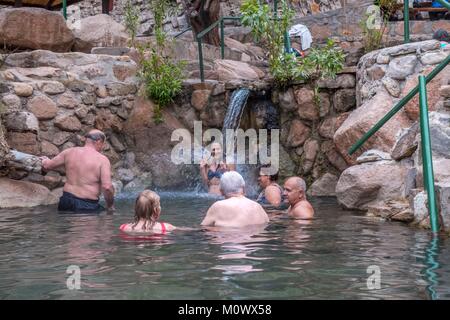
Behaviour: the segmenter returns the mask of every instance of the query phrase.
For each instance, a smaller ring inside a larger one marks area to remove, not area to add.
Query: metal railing
[[[369,130],[349,149],[348,154],[351,155],[357,150],[374,134],[388,121],[410,101],[419,91],[419,85],[414,88],[393,107],[385,116],[381,119]],[[447,66],[450,62],[450,55],[437,66],[425,77],[426,83],[430,82],[435,76]]]
[[[404,43],[408,43],[410,42],[410,38],[409,13],[409,0],[404,0]],[[439,3],[450,11],[450,3],[445,0],[435,0]]]
[[[419,75],[419,84],[414,88],[404,97],[381,119],[369,130],[349,149],[348,154],[351,155],[357,150],[371,137],[419,92],[420,108],[421,147],[422,151],[423,167],[423,176],[424,186],[427,191],[428,197],[428,206],[430,213],[430,222],[432,230],[435,234],[439,229],[439,225],[436,204],[433,167],[432,161],[431,142],[429,130],[428,115],[428,109],[426,91],[426,85],[450,63],[450,54],[441,63],[432,70],[428,76]]]
[[[219,25],[220,31],[220,51],[221,59],[224,59],[225,54],[224,29],[224,21],[229,20],[241,20],[241,16],[233,17],[235,16],[223,16],[205,29],[196,35],[197,44],[198,48],[198,56],[199,62],[200,76],[201,82],[204,82],[204,67],[202,43],[202,38],[211,31]],[[290,41],[287,30],[284,36],[284,40],[285,48],[286,52],[290,52]],[[278,0],[274,0],[274,20],[278,20]],[[191,29],[190,27],[173,36],[176,38],[180,36]]]
[[[434,176],[432,158],[432,154],[430,132],[429,126],[428,109],[426,85],[426,78],[420,74],[419,79],[420,122],[421,140],[423,175],[423,180],[424,186],[427,191],[428,201],[428,206],[430,214],[430,221],[432,232],[436,234],[439,230],[438,213],[436,202],[436,199],[434,181]]]
[[[193,28],[189,27],[184,30],[176,34],[173,38],[175,39],[187,32],[191,30]]]

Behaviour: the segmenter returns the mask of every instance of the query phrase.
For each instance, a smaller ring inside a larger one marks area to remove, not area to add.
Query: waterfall
[[[226,146],[228,142],[225,140],[226,136],[226,130],[231,129],[235,130],[239,128],[241,120],[248,98],[250,94],[250,90],[246,88],[241,88],[234,91],[231,97],[230,101],[224,121],[223,125],[222,132],[224,136],[224,146]],[[236,164],[236,169],[244,178],[246,182],[246,195],[251,197],[255,197],[257,193],[258,189],[257,182],[257,178],[255,175],[256,169],[256,165],[244,164]]]
[[[235,129],[239,128],[241,118],[248,98],[250,93],[250,90],[246,88],[242,88],[234,91],[231,98],[223,124],[223,133],[227,129]]]

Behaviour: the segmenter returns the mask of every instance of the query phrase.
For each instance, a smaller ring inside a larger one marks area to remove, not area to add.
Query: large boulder
[[[97,47],[121,47],[126,46],[129,38],[124,26],[118,23],[110,16],[106,14],[98,14],[100,15],[90,16],[80,20],[78,25],[77,23],[73,29],[75,37],[74,51],[79,51],[87,53],[91,52],[92,48]]]
[[[124,133],[130,146],[129,151],[134,151],[136,164],[140,170],[150,172],[152,177],[152,187],[167,189],[171,189],[179,187],[184,188],[192,183],[192,178],[186,178],[189,177],[199,178],[198,165],[178,165],[172,162],[171,157],[172,148],[179,142],[171,142],[171,138],[172,132],[176,129],[187,129],[170,113],[165,110],[162,111],[163,119],[163,123],[157,124],[153,118],[155,106],[151,101],[141,98],[137,98],[132,111],[124,126]]]
[[[381,119],[393,106],[393,101],[390,95],[383,91],[381,91],[372,98],[351,113],[334,135],[333,139],[340,153],[351,163],[354,158],[349,159],[347,155],[348,149]],[[396,141],[397,132],[401,129],[410,127],[412,123],[410,119],[405,115],[403,111],[400,111],[392,118],[365,143],[360,149],[357,154],[370,149],[376,149],[387,152],[390,152]]]
[[[376,162],[369,162],[350,167],[343,172],[340,177],[336,187],[336,194],[339,202],[345,207],[349,209],[367,210],[371,204],[372,205],[389,200],[404,198],[414,186],[415,182],[415,171],[409,162],[381,161]]]
[[[335,191],[338,180],[338,177],[330,173],[325,173],[324,175],[314,182],[308,190],[307,192],[309,196],[315,196],[319,197],[326,196],[334,196],[336,195],[336,191]]]
[[[219,77],[219,81],[242,80],[253,81],[258,80],[264,77],[264,72],[258,68],[251,66],[247,63],[243,62],[228,60],[214,60],[214,68],[217,73]]]
[[[49,189],[44,186],[34,183],[23,181],[19,181],[6,178],[0,178],[0,208],[27,207],[32,207],[42,205],[48,205],[57,203],[59,199]]]
[[[44,49],[56,52],[69,52],[74,42],[74,35],[67,26],[64,19],[60,13],[38,8],[13,8],[11,9],[2,9],[0,12],[0,43],[10,46],[28,49]]]
[[[430,112],[436,110],[437,103],[442,97],[438,94],[442,85],[445,85],[450,77],[450,66],[447,66],[431,81],[427,85],[427,96],[428,108]],[[415,121],[419,119],[419,94],[417,94],[405,105],[404,109],[409,118]],[[404,85],[401,96],[406,96],[412,89],[418,85],[418,76],[416,75],[408,78]],[[429,74],[433,70],[435,66],[429,66],[424,69],[423,74]]]

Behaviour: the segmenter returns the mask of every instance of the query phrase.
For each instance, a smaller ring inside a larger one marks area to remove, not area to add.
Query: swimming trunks
[[[99,204],[99,200],[83,199],[77,197],[71,193],[64,191],[59,201],[58,208],[59,211],[67,211],[79,213],[98,213],[101,211],[105,210],[105,208]]]

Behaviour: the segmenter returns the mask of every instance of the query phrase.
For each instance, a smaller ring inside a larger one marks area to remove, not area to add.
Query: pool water
[[[207,209],[216,200],[205,195],[185,193],[162,193],[162,210],[161,220],[179,226],[195,228],[189,231],[176,231],[170,234],[143,239],[124,237],[119,230],[120,224],[133,221],[133,195],[119,200],[116,205],[117,210],[114,215],[63,215],[56,213],[56,206],[25,209],[0,209],[0,299],[450,299],[450,240],[446,238],[431,238],[429,232],[412,228],[400,223],[384,221],[341,209],[333,198],[311,199],[316,211],[316,219],[309,223],[292,220],[283,215],[272,216],[269,226],[239,230],[209,231],[198,227]],[[70,265],[80,270],[79,289],[70,290],[67,283],[74,274],[67,271]]]

